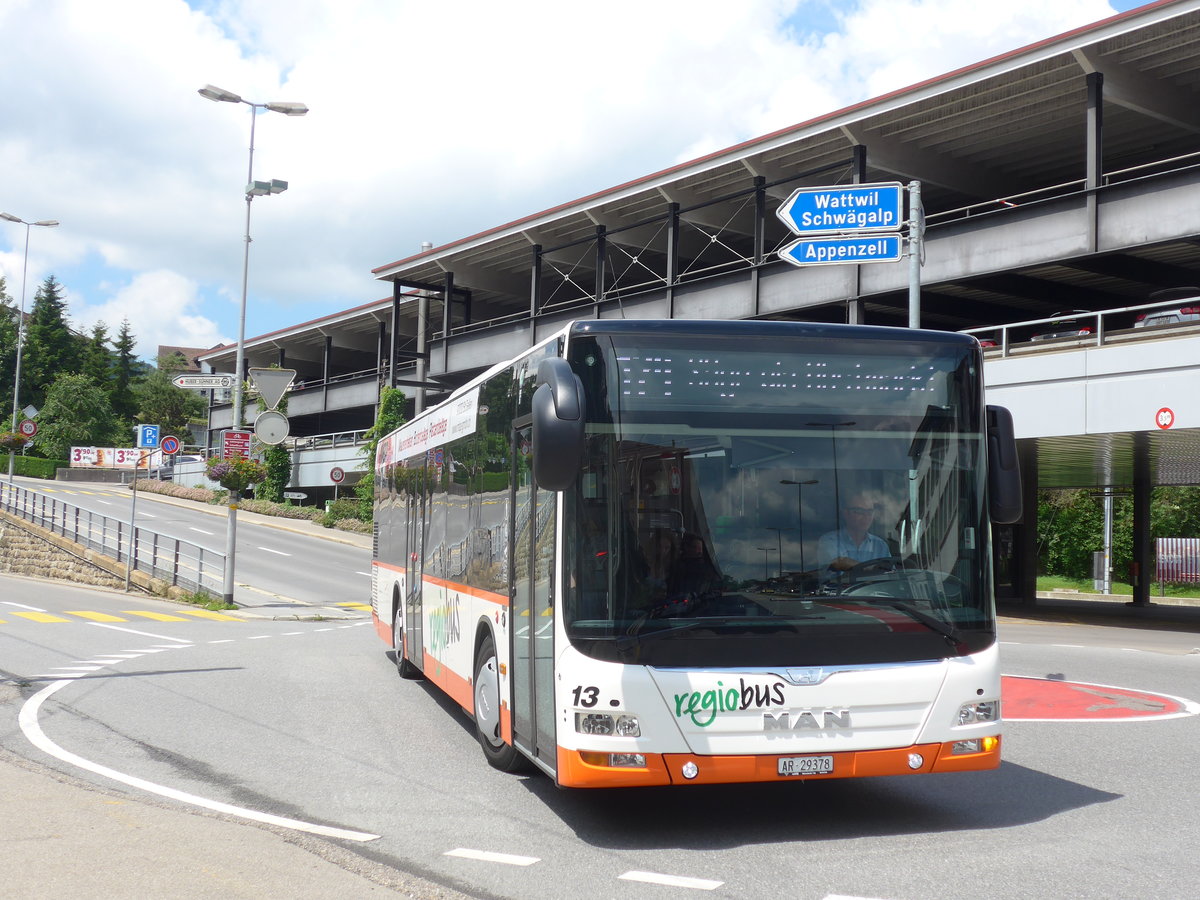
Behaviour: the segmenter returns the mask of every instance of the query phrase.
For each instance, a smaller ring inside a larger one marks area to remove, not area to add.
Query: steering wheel
[[[851,580],[878,575],[885,574],[895,571],[899,566],[900,560],[894,557],[882,557],[860,562],[844,572]]]

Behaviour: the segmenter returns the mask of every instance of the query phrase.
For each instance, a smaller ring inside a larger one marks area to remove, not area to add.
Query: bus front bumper
[[[980,747],[963,746],[964,742],[933,743],[881,750],[837,752],[825,755],[804,754],[797,756],[777,755],[709,756],[693,754],[644,754],[644,765],[613,765],[609,754],[558,748],[557,783],[563,787],[618,787],[787,781],[991,770],[999,767],[1001,739],[997,736],[977,740]],[[786,769],[803,769],[802,765],[781,760],[815,761],[819,767],[828,767],[830,771],[808,774],[779,774]],[[628,762],[629,753],[620,755]]]

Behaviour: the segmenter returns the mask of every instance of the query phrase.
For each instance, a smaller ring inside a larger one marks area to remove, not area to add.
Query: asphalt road
[[[279,520],[240,511],[237,517],[234,600],[242,606],[283,608],[292,605],[326,606],[340,602],[369,601],[371,553],[371,536],[332,531],[302,520]],[[228,522],[227,507],[181,501],[139,490],[136,507],[137,526],[218,552],[225,551]],[[47,482],[31,479],[16,479],[19,486],[75,506],[127,522],[132,504],[129,487],[97,483]]]
[[[401,890],[418,897],[457,889],[471,896],[522,898],[600,897],[875,898],[1154,898],[1193,896],[1200,813],[1194,766],[1200,716],[1143,721],[1011,722],[1006,728],[1004,765],[995,772],[850,781],[606,792],[560,791],[541,775],[507,776],[486,766],[467,717],[424,683],[401,681],[367,618],[304,621],[188,616],[166,602],[0,577],[0,679],[8,682],[0,712],[0,748],[131,803],[197,810],[223,826],[244,819],[247,835],[268,828],[320,851],[320,870],[362,879],[363,889]],[[1001,627],[1005,673],[1152,691],[1196,701],[1200,690],[1200,635],[1170,625],[1149,629],[1006,619]],[[0,838],[0,860],[46,850],[10,835]],[[195,896],[200,874],[181,856],[177,896]],[[47,873],[26,896],[53,896],[51,855],[30,870]],[[232,896],[279,896],[269,880]],[[288,896],[329,896],[314,883]],[[40,621],[28,606],[65,621]]]

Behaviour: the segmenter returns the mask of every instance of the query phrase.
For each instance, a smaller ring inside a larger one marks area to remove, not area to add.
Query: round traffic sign
[[[330,472],[330,478],[335,484],[339,484],[345,479],[345,473],[343,468],[334,466]]]
[[[1163,407],[1158,410],[1155,416],[1155,421],[1158,427],[1165,430],[1173,426],[1175,418],[1173,410],[1167,407]]]
[[[38,428],[37,424],[33,421],[27,419],[20,422],[18,426],[19,433],[28,438],[31,438],[37,434]]]
[[[283,414],[275,410],[267,410],[258,414],[254,425],[255,435],[264,443],[270,445],[277,445],[288,437],[290,430],[290,423],[288,418]]]
[[[159,450],[168,455],[172,455],[178,452],[181,447],[181,442],[177,437],[169,435],[161,439]]]

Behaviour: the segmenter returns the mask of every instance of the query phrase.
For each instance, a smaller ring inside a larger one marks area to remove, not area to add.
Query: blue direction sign
[[[776,210],[777,215],[796,235],[807,235],[885,231],[896,231],[902,226],[903,188],[899,182],[824,187],[803,187],[796,190]]]
[[[782,248],[778,254],[782,259],[796,266],[841,264],[856,264],[876,262],[895,262],[902,258],[902,240],[899,234],[876,234],[868,236],[841,236],[815,239],[801,238]]]

